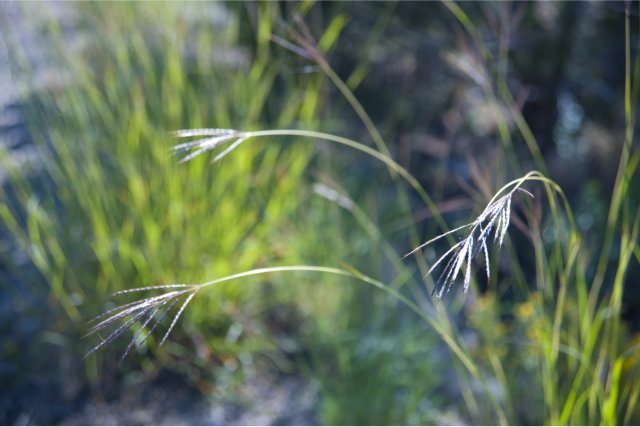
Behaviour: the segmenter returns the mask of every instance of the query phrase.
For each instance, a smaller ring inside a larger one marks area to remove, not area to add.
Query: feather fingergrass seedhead
[[[202,129],[176,130],[173,135],[180,138],[205,137],[184,143],[178,144],[173,147],[174,154],[180,154],[187,153],[181,160],[181,162],[187,162],[204,153],[215,149],[223,145],[228,144],[226,148],[213,158],[212,163],[218,161],[236,148],[251,135],[247,132],[242,132],[230,129],[208,128]]]
[[[513,187],[509,192],[502,196],[498,197],[509,185],[506,186],[496,194],[483,211],[474,221],[442,234],[424,243],[407,254],[405,258],[447,235],[463,230],[469,230],[467,237],[457,243],[437,259],[428,271],[427,276],[431,274],[439,265],[444,264],[444,268],[437,280],[432,293],[440,299],[450,290],[462,272],[464,266],[463,288],[467,293],[471,281],[471,262],[481,251],[484,255],[486,276],[489,280],[490,274],[488,242],[493,231],[493,241],[499,248],[503,244],[510,222],[512,196],[516,191],[520,191],[532,197],[534,195],[520,187],[530,174],[512,183]]]
[[[164,343],[176,324],[183,312],[200,288],[200,285],[187,285],[177,284],[175,285],[151,286],[120,291],[114,294],[116,296],[130,293],[161,290],[164,294],[139,299],[135,301],[118,306],[109,310],[94,318],[90,323],[90,327],[86,336],[95,335],[100,335],[101,342],[95,346],[86,354],[85,358],[113,342],[128,330],[134,328],[137,322],[142,322],[135,334],[122,355],[120,361],[124,360],[134,346],[141,346],[155,330],[178,302],[182,301],[182,304],[175,314],[171,323],[161,340],[160,345]],[[100,334],[115,326],[105,339]]]

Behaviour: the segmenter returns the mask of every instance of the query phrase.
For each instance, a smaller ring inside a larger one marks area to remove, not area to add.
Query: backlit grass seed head
[[[521,191],[533,197],[533,195],[520,187],[522,181],[506,194],[498,198],[492,199],[480,215],[472,222],[442,234],[428,241],[404,256],[406,257],[416,252],[426,246],[448,235],[463,230],[469,230],[466,237],[454,245],[440,257],[436,261],[430,268],[427,275],[431,274],[439,265],[444,264],[444,268],[436,281],[436,285],[433,292],[440,299],[450,290],[461,274],[464,266],[463,288],[466,293],[469,289],[471,278],[471,262],[481,252],[483,253],[487,280],[490,276],[488,242],[493,231],[493,241],[501,248],[510,223],[512,195],[517,191]]]
[[[181,162],[187,162],[204,153],[215,149],[228,143],[228,146],[213,159],[212,163],[218,161],[236,148],[250,136],[250,132],[242,132],[230,129],[208,128],[204,129],[198,129],[178,130],[174,132],[174,136],[181,138],[196,137],[206,137],[189,142],[178,144],[173,147],[174,154],[180,154],[187,153],[181,160]]]
[[[128,330],[135,327],[136,323],[142,322],[137,331],[125,350],[121,358],[121,362],[136,344],[140,347],[155,330],[162,321],[181,300],[182,304],[175,314],[171,323],[161,340],[160,345],[164,343],[183,312],[201,287],[197,285],[187,285],[178,284],[137,288],[117,292],[115,295],[119,295],[139,292],[160,290],[166,293],[157,296],[142,298],[132,302],[118,306],[103,313],[92,320],[87,335],[99,335],[101,339],[100,343],[93,347],[85,356],[86,357],[108,345],[117,339]],[[104,339],[101,335],[115,326]]]

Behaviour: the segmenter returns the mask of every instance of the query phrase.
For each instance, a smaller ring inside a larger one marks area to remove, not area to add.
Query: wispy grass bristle
[[[237,130],[232,129],[214,128],[200,128],[196,129],[187,129],[177,130],[173,132],[173,136],[180,138],[185,137],[208,136],[213,136],[230,135],[237,134]]]
[[[117,328],[97,345],[93,347],[90,351],[85,354],[85,358],[97,351],[108,345],[114,341],[119,337],[127,330],[137,321],[143,317],[148,312],[148,308],[138,313]],[[95,330],[90,333],[96,333],[100,330]]]
[[[187,297],[174,318],[173,318],[172,322],[161,340],[160,345],[162,345],[166,340],[175,326],[178,320],[181,316],[183,312],[186,308],[195,295],[196,292],[194,292]]]
[[[174,306],[175,306],[179,299],[174,299],[160,314],[152,326],[147,332],[145,336],[138,342],[138,338],[145,329],[147,325],[156,315],[162,307],[157,307],[154,311],[141,326],[135,335],[132,339],[122,355],[120,359],[120,363],[122,363],[136,342],[138,347],[142,346],[153,332]],[[160,345],[165,341],[163,340]]]
[[[160,285],[134,288],[121,290],[114,293],[113,292],[113,296],[115,296],[132,293],[159,290],[163,290],[177,288],[191,288],[195,285],[185,284],[171,284],[169,285]]]
[[[149,313],[147,317],[138,330],[132,339],[129,343],[122,355],[120,359],[120,364],[124,360],[137,341],[139,336],[140,336],[147,326],[155,317],[162,307],[163,306],[159,306],[154,309]],[[157,321],[154,327],[159,323]],[[147,335],[144,339],[148,338],[148,333]]]

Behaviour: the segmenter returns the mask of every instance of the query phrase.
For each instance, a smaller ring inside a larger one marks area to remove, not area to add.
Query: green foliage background
[[[250,3],[78,3],[68,17],[46,16],[25,4],[24,17],[36,26],[55,73],[54,82],[41,86],[28,48],[13,31],[1,30],[22,99],[20,110],[34,155],[30,165],[19,164],[9,144],[0,145],[0,163],[6,178],[0,188],[0,273],[8,284],[0,295],[14,309],[0,320],[7,371],[0,420],[14,421],[18,413],[31,413],[35,422],[57,422],[67,414],[32,411],[20,387],[47,372],[47,385],[69,402],[89,389],[93,396],[117,388],[139,372],[152,376],[163,370],[176,370],[206,394],[255,372],[303,375],[319,386],[316,421],[326,424],[423,424],[453,422],[487,423],[620,424],[638,421],[638,340],[623,317],[638,293],[631,288],[640,263],[637,168],[640,157],[634,135],[640,64],[631,46],[639,33],[627,14],[625,37],[614,31],[625,21],[624,8],[612,13],[593,5],[583,17],[573,18],[574,6],[442,4]],[[497,187],[533,168],[538,168],[565,189],[570,205],[542,183],[534,201],[521,201],[507,244],[491,265],[491,280],[474,277],[472,291],[435,304],[428,296],[434,282],[424,274],[446,242],[413,261],[400,259],[408,249],[477,215]],[[125,339],[86,359],[81,358],[94,343],[84,337],[87,320],[120,302],[112,293],[137,286],[200,282],[255,268],[297,264],[337,266],[381,280],[387,293],[363,286],[354,280],[301,273],[262,276],[212,287],[195,298],[162,349],[154,336],[119,367]],[[298,137],[253,139],[213,166],[206,154],[184,164],[171,154],[175,129],[204,128],[321,130],[352,137],[399,161],[428,191],[427,206],[379,162],[314,139]],[[603,112],[591,85],[609,53],[625,71],[610,73],[611,109]],[[582,22],[594,23],[615,45],[610,52],[569,43]],[[517,47],[543,27],[551,30],[535,47],[554,47],[547,63]],[[292,46],[301,19],[315,38],[319,59]],[[603,134],[613,147],[602,152],[614,167],[593,169],[581,147],[590,147],[592,160],[602,154],[596,139]],[[338,190],[349,201],[348,208],[317,194],[318,183]],[[395,292],[417,303],[419,317],[393,296]],[[37,324],[28,335],[22,328],[25,318]],[[16,252],[28,261],[14,262]]]

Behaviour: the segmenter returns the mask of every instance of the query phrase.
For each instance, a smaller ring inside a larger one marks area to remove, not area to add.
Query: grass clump
[[[257,38],[243,46],[239,43],[242,16],[217,5],[192,4],[184,7],[170,3],[148,5],[132,3],[120,4],[81,4],[71,23],[52,17],[41,20],[50,50],[72,79],[59,87],[34,88],[27,77],[22,83],[29,100],[22,106],[39,167],[29,174],[12,162],[12,154],[2,148],[2,159],[10,178],[2,189],[1,220],[43,279],[28,286],[50,290],[48,302],[54,317],[50,333],[61,337],[59,351],[86,352],[85,343],[77,338],[85,332],[85,313],[102,311],[107,295],[127,289],[131,283],[154,284],[178,280],[193,281],[202,276],[220,276],[268,261],[272,256],[264,239],[285,226],[286,218],[299,208],[291,195],[304,191],[304,172],[314,153],[302,144],[288,148],[269,146],[259,150],[239,150],[220,167],[211,168],[203,157],[181,166],[171,154],[172,137],[166,127],[239,124],[299,123],[314,127],[316,109],[322,104],[320,77],[281,72],[288,64],[276,61],[265,35],[278,15],[275,5],[248,5],[258,19],[252,23]],[[185,315],[185,323],[164,352],[140,362],[151,372],[160,364],[178,364],[195,377],[211,377],[207,364],[252,351],[242,349],[243,339],[231,344],[224,341],[227,330],[239,320],[231,314],[241,301],[257,300],[259,294],[249,288],[219,288],[194,301]],[[28,47],[6,30],[14,58],[15,74],[35,75],[23,53]],[[219,354],[193,358],[186,349],[203,337],[198,331],[204,322],[208,325],[207,347],[227,348]],[[99,380],[102,363],[113,364],[115,355],[108,352],[87,360],[87,371],[73,374]],[[65,26],[84,36],[80,52],[73,51]],[[267,338],[257,337],[250,346],[274,348]],[[163,313],[144,311],[141,323]],[[206,21],[221,14],[227,17],[223,24]],[[172,29],[171,33],[153,30],[159,26]],[[25,3],[24,14],[37,14]],[[156,353],[152,344],[145,351]],[[289,256],[285,246],[281,256]],[[166,300],[167,307],[176,300]]]

